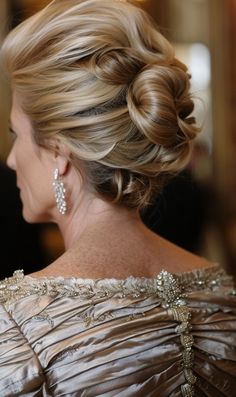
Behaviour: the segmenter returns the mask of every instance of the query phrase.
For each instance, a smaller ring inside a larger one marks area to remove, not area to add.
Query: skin
[[[16,171],[17,181],[23,205],[23,216],[29,222],[55,222],[61,231],[65,244],[65,253],[54,262],[39,272],[30,274],[34,277],[61,275],[65,277],[71,276],[89,278],[125,278],[131,275],[139,277],[154,277],[163,269],[172,272],[190,271],[196,268],[202,268],[212,266],[209,262],[178,247],[153,233],[144,226],[137,211],[109,203],[94,194],[90,186],[87,186],[69,160],[70,154],[66,148],[56,140],[53,143],[55,149],[47,149],[39,146],[34,142],[30,120],[26,114],[22,111],[20,98],[14,93],[11,114],[11,125],[15,135],[15,140],[7,161],[8,166]],[[53,179],[53,172],[56,166],[59,170],[59,174],[65,185],[67,191],[66,195],[68,210],[65,215],[61,215],[56,207],[52,185]]]
[[[29,222],[42,222],[48,219],[53,206],[53,193],[50,194],[49,186],[50,182],[50,172],[52,173],[53,168],[52,160],[49,152],[43,150],[34,143],[31,131],[31,126],[28,118],[22,112],[16,96],[14,96],[11,114],[11,124],[15,137],[12,148],[7,160],[7,165],[15,171],[16,171],[17,179],[17,185],[20,190],[20,193],[23,204],[23,217]],[[45,178],[37,178],[40,174],[45,176]]]

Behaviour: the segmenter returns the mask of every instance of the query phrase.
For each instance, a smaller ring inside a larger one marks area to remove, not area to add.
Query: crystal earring
[[[65,196],[66,190],[64,186],[64,184],[61,180],[61,179],[59,175],[59,170],[57,167],[54,171],[54,175],[53,186],[56,203],[58,209],[61,214],[63,215],[66,213],[67,209],[67,204],[65,200]]]

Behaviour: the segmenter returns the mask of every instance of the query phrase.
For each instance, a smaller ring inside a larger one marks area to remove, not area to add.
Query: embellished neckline
[[[25,274],[23,269],[19,269],[14,272],[12,278],[17,274],[21,274],[20,277],[28,280],[32,282],[43,282],[52,281],[61,283],[63,281],[67,283],[73,282],[84,283],[113,283],[125,283],[131,280],[137,280],[138,282],[142,281],[151,282],[156,279],[161,272],[166,272],[174,277],[182,280],[183,282],[184,279],[188,280],[193,278],[197,279],[218,273],[222,273],[226,274],[225,270],[217,263],[213,263],[212,265],[204,268],[197,268],[192,270],[180,272],[173,272],[163,269],[157,273],[156,277],[146,277],[142,276],[138,277],[131,275],[125,278],[93,278],[73,276],[65,276],[61,275],[53,276],[43,276],[35,277]]]
[[[107,299],[112,297],[123,298],[128,296],[137,298],[153,296],[157,296],[160,300],[163,306],[168,306],[171,301],[181,299],[183,295],[196,290],[214,290],[224,284],[232,284],[232,277],[227,275],[224,269],[218,265],[214,265],[206,268],[202,268],[180,273],[173,273],[163,270],[157,274],[156,278],[135,277],[131,276],[125,279],[106,278],[102,279],[87,279],[75,277],[52,276],[48,277],[45,276],[37,278],[25,275],[23,270],[16,270],[13,274],[13,276],[0,281],[0,303],[9,304],[27,296],[33,295],[40,296],[46,295],[53,298],[64,297],[69,297],[73,298],[78,297],[82,299]]]

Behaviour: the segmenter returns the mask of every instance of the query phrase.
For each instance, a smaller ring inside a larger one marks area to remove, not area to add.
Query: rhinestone
[[[216,280],[212,280],[211,283],[212,287],[213,286],[217,285],[217,281]]]
[[[198,280],[197,283],[199,285],[203,285],[205,283],[201,280]]]
[[[19,288],[19,286],[15,285],[10,285],[9,287],[8,285],[8,290],[13,291],[17,291]]]
[[[177,306],[178,305],[179,305],[183,306],[186,305],[187,302],[183,299],[178,298],[175,302]]]

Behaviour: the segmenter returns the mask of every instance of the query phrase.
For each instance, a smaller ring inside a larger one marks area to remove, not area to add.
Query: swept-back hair
[[[189,76],[186,66],[175,58],[173,48],[158,30],[151,18],[142,10],[127,1],[111,0],[54,0],[42,10],[22,23],[9,34],[2,47],[3,62],[11,80],[12,85],[21,98],[23,111],[30,117],[36,142],[47,146],[52,138],[56,137],[69,147],[71,152],[71,160],[76,167],[83,165],[85,174],[95,191],[105,199],[132,207],[141,208],[149,203],[153,194],[161,190],[168,176],[179,171],[185,166],[190,154],[191,143],[198,131],[194,118],[190,116],[193,109],[193,102],[189,93]]]

